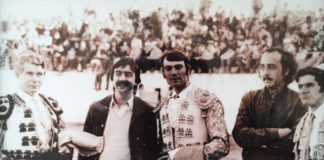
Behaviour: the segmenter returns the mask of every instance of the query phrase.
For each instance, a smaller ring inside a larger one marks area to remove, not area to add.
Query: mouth
[[[308,95],[301,95],[301,99],[306,100],[310,98]]]
[[[173,82],[178,81],[181,79],[179,77],[175,77],[170,79],[172,80],[170,81],[175,81]]]
[[[116,85],[116,89],[117,88],[121,90],[127,90],[131,89],[132,85],[130,82],[126,81],[118,81]]]
[[[271,83],[272,81],[273,80],[266,79],[262,81],[266,82],[264,83]]]

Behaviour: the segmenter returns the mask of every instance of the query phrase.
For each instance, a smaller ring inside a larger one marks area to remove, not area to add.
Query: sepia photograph
[[[0,0],[0,160],[219,160],[324,160],[324,0],[117,0]]]

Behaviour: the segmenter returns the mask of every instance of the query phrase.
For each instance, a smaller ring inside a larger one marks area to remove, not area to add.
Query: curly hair
[[[43,68],[45,68],[46,67],[44,57],[39,54],[33,51],[28,50],[28,51],[25,52],[21,54],[16,57],[15,56],[14,67],[16,74],[19,74],[23,72],[24,70],[24,64],[31,64],[35,65],[40,66]]]
[[[265,51],[266,52],[278,52],[281,56],[281,60],[280,62],[282,66],[282,73],[284,77],[284,83],[287,85],[294,81],[298,68],[297,62],[296,61],[293,55],[293,54],[290,53],[280,48],[270,48]],[[288,72],[288,73],[286,76],[285,73]]]

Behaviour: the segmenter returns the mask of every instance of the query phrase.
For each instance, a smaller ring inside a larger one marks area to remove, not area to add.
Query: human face
[[[42,84],[45,74],[45,70],[42,66],[33,64],[25,63],[23,69],[23,71],[17,74],[19,81],[19,86],[21,90],[32,96],[34,96],[39,90]]]
[[[279,87],[284,83],[283,80],[284,77],[282,73],[283,72],[281,62],[281,55],[277,52],[267,52],[262,55],[259,69],[259,73],[264,83],[265,87],[271,89]]]
[[[189,84],[188,76],[189,76],[187,71],[186,70],[184,61],[169,61],[165,58],[163,62],[163,73],[164,77],[167,81],[167,83],[179,93],[180,92],[188,86]]]
[[[313,108],[320,106],[320,104],[324,97],[324,92],[321,93],[320,91],[320,87],[315,78],[313,75],[304,75],[299,78],[298,85],[300,93],[300,97],[302,101],[302,103],[306,106],[310,106]]]
[[[120,93],[127,93],[132,92],[133,88],[135,84],[135,74],[131,69],[129,65],[124,66],[126,67],[118,67],[114,69],[113,78],[113,83],[115,90],[116,91]]]

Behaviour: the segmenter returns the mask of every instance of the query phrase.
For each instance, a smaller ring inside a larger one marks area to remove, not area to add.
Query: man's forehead
[[[262,55],[261,60],[261,64],[265,62],[280,62],[281,58],[281,54],[276,51],[272,52],[266,52]]]
[[[131,65],[128,65],[124,66],[120,66],[115,68],[115,71],[122,71],[133,72],[130,66]]]
[[[178,65],[178,64],[185,65],[184,61],[183,60],[179,61],[170,61],[165,58],[163,62],[164,67],[165,66],[167,65],[171,66]]]
[[[306,75],[304,75],[299,78],[298,84],[303,84],[312,83],[316,83],[317,85],[317,81],[315,80],[315,76],[308,74]]]
[[[22,66],[24,67],[22,68],[26,70],[27,69],[32,69],[39,68],[44,69],[46,68],[41,65],[32,63],[24,63]]]

